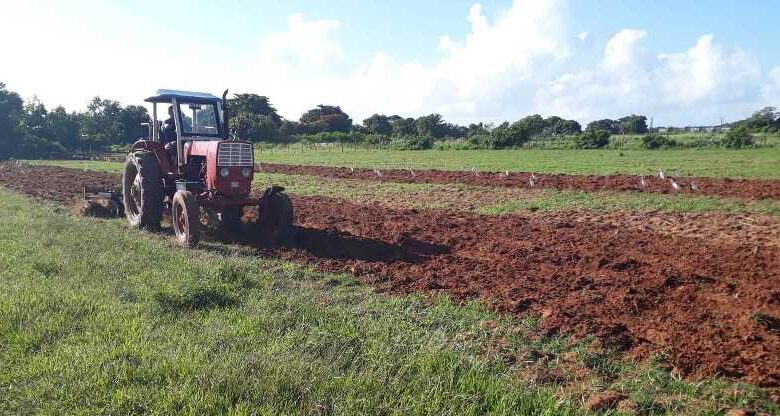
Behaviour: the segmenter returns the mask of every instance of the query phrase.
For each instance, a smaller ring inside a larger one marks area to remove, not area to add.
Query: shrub
[[[675,147],[678,145],[675,140],[661,135],[649,134],[642,137],[642,142],[644,147],[648,149],[653,149],[670,148]]]
[[[606,131],[598,129],[594,129],[574,137],[574,143],[576,148],[585,149],[593,149],[602,148],[608,145],[609,143],[610,134]]]
[[[754,145],[754,141],[752,136],[747,128],[743,126],[733,128],[727,132],[725,137],[723,140],[723,144],[726,148],[730,148],[737,149],[745,147]]]
[[[434,139],[429,136],[404,136],[392,140],[391,145],[394,149],[401,150],[425,150],[433,148]]]

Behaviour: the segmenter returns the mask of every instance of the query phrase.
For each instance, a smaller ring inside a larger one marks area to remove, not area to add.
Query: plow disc
[[[85,186],[83,191],[84,203],[84,214],[103,217],[120,217],[124,216],[124,206],[121,193],[112,188],[89,186]]]

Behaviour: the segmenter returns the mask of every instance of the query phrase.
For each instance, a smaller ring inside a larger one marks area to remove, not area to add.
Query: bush
[[[484,150],[489,148],[486,143],[490,143],[490,135],[479,135],[471,136],[467,139],[443,140],[435,141],[433,145],[433,149],[440,150]]]
[[[434,139],[429,136],[404,136],[392,140],[391,145],[394,149],[401,150],[425,150],[433,148]]]
[[[643,145],[646,149],[652,149],[652,150],[664,148],[670,148],[675,147],[678,145],[675,140],[661,135],[649,134],[642,137],[642,141]]]
[[[747,128],[743,126],[733,128],[727,132],[725,137],[723,140],[723,145],[727,148],[737,149],[745,147],[754,145],[754,141],[752,136]]]
[[[605,147],[609,144],[610,134],[606,131],[598,129],[595,129],[574,137],[574,144],[576,148],[585,149],[596,149]]]

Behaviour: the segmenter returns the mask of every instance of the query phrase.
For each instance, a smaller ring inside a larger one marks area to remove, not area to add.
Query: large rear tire
[[[294,218],[293,207],[290,199],[284,192],[274,192],[267,196],[259,208],[259,214],[257,224],[264,240],[273,245],[281,245],[289,243],[292,239],[294,230],[293,225]]]
[[[196,247],[200,240],[200,211],[198,203],[195,197],[191,192],[180,190],[175,193],[171,205],[171,219],[173,224],[174,232],[178,241],[184,246],[190,248]]]
[[[123,176],[123,201],[125,208],[125,216],[133,227],[154,231],[159,229],[163,210],[163,187],[160,168],[156,158],[151,152],[136,152],[128,155]]]

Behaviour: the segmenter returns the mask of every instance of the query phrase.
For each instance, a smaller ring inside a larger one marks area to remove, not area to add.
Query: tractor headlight
[[[248,167],[244,167],[241,172],[243,177],[248,178],[249,178],[253,170]]]
[[[220,169],[220,176],[224,178],[228,176],[230,172],[229,168],[225,167],[224,167]]]

